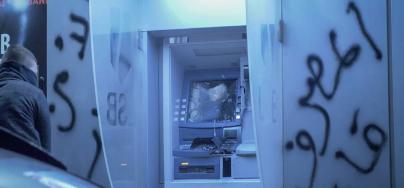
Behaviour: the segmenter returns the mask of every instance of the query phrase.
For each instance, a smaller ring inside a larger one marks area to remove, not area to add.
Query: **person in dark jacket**
[[[38,146],[50,152],[50,138],[51,130],[49,118],[48,105],[45,97],[42,91],[38,87],[38,67],[36,57],[27,49],[18,45],[10,45],[6,52],[3,56],[0,65],[0,128],[5,129],[17,135],[25,140]]]

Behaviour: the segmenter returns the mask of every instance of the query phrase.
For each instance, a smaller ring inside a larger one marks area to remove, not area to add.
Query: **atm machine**
[[[215,35],[213,31],[209,36],[203,37],[190,34],[186,37],[167,37],[163,64],[170,64],[163,67],[163,73],[170,76],[162,79],[167,79],[170,87],[166,88],[171,94],[170,112],[169,125],[165,132],[171,139],[171,151],[165,150],[171,153],[165,154],[172,160],[165,159],[165,166],[169,165],[173,180],[184,182],[200,181],[219,182],[230,182],[238,180],[259,180],[255,140],[253,129],[250,95],[248,66],[245,33],[241,32],[237,35],[230,37],[231,33],[225,33],[222,40],[219,34]]]
[[[237,147],[241,144],[242,121],[243,111],[242,100],[245,96],[244,89],[240,83],[240,73],[239,69],[224,69],[220,70],[207,70],[187,71],[185,76],[182,95],[183,97],[178,104],[181,107],[174,113],[179,114],[179,144],[175,146],[173,151],[174,161],[174,175],[175,179],[218,179],[222,177],[232,177],[232,158],[236,153]]]

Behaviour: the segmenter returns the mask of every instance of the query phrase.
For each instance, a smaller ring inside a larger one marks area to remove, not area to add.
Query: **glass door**
[[[258,147],[258,154],[264,187],[390,187],[390,148],[388,88],[387,11],[387,1],[368,2],[350,1],[322,1],[262,0],[256,1],[248,0],[247,5],[247,30],[254,117]]]
[[[284,165],[284,187],[365,187],[374,188],[390,186],[389,116],[388,95],[388,61],[387,38],[387,1],[301,1],[283,0],[282,7],[285,26],[285,35],[283,49],[283,89]]]
[[[146,136],[145,132],[146,128],[147,107],[145,95],[146,90],[145,81],[144,58],[143,45],[141,41],[143,33],[139,32],[140,18],[138,11],[139,7],[138,1],[124,0],[117,1],[90,1],[91,34],[93,55],[93,63],[95,80],[98,116],[100,123],[100,128],[110,180],[113,187],[146,187],[146,163],[147,159],[146,152]]]

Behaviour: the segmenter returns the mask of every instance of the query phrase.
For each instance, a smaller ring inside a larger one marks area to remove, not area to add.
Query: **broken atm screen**
[[[188,122],[222,122],[231,121],[235,119],[236,100],[236,79],[232,80],[222,80],[202,81],[198,81],[192,82],[190,90],[189,106],[188,111]]]

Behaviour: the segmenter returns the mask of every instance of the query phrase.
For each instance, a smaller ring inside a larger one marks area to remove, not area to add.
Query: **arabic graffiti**
[[[312,53],[307,56],[306,63],[310,75],[307,79],[308,92],[298,99],[298,104],[305,109],[310,109],[321,115],[324,128],[323,135],[323,139],[318,152],[316,145],[319,144],[314,141],[310,131],[303,129],[299,130],[295,138],[286,142],[285,147],[286,151],[290,152],[295,149],[311,152],[313,156],[313,161],[309,183],[310,188],[314,187],[317,172],[318,162],[318,157],[326,157],[329,144],[329,138],[332,130],[331,121],[331,116],[326,106],[318,103],[314,102],[313,96],[315,91],[319,91],[321,97],[327,101],[332,101],[338,90],[341,83],[341,79],[345,71],[353,67],[358,61],[361,55],[361,45],[353,42],[345,53],[338,47],[338,33],[332,28],[329,33],[329,40],[330,46],[338,64],[333,79],[331,87],[327,87],[323,84],[324,72],[324,62],[320,55]],[[372,172],[378,163],[383,149],[386,145],[387,141],[387,135],[383,129],[375,123],[369,123],[362,129],[362,137],[368,147],[374,154],[373,159],[368,166],[364,167],[357,162],[350,158],[348,154],[342,149],[338,149],[334,154],[335,159],[346,162],[350,166],[361,174],[368,174]],[[380,62],[383,58],[383,54],[366,28],[360,11],[354,2],[349,2],[347,8],[347,14],[354,13],[361,33],[375,54],[375,59]],[[356,136],[359,128],[357,120],[361,109],[357,109],[354,113],[352,123],[349,132],[351,136]],[[332,88],[328,92],[326,88]],[[336,183],[334,187],[339,187]],[[293,147],[296,143],[297,147]],[[373,136],[376,135],[377,139]]]
[[[82,35],[76,34],[78,33],[72,32],[70,35],[70,37],[75,40],[81,44],[81,48],[78,54],[78,56],[81,60],[84,58],[85,48],[87,43],[89,31],[89,25],[86,19],[84,19],[84,18],[72,13],[71,15],[70,13],[70,18],[72,22],[77,23],[83,26],[84,30],[84,34]]]
[[[85,12],[75,12],[67,11],[62,15],[58,15],[57,21],[64,20],[67,24],[62,27],[51,27],[48,34],[53,37],[52,46],[59,53],[53,53],[49,55],[52,60],[48,66],[52,67],[48,70],[48,75],[55,75],[55,77],[50,76],[49,79],[53,79],[53,85],[49,99],[50,103],[49,110],[56,122],[64,121],[66,122],[54,125],[57,129],[55,136],[65,135],[74,140],[77,136],[84,145],[76,148],[67,140],[58,140],[56,144],[65,148],[70,148],[76,151],[90,150],[94,147],[94,155],[88,155],[86,154],[81,156],[84,161],[92,159],[88,169],[74,166],[75,163],[66,158],[64,162],[73,166],[66,166],[74,173],[95,181],[100,184],[106,185],[105,176],[103,173],[101,163],[98,164],[99,159],[102,155],[102,141],[98,131],[98,115],[95,98],[95,92],[92,80],[92,74],[87,74],[92,68],[91,62],[86,55],[90,53],[87,45],[90,35],[90,31],[88,19]],[[83,82],[77,83],[77,77],[84,78]],[[83,101],[79,98],[86,97],[92,100]],[[79,6],[89,6],[87,1]],[[59,153],[55,153],[55,155],[63,155],[63,152]],[[77,1],[71,2],[76,6]],[[80,96],[76,97],[78,92],[80,92]],[[52,91],[56,94],[52,96]],[[78,28],[77,32],[74,28]],[[78,46],[78,50],[74,49]],[[86,111],[90,113],[82,113]]]
[[[65,84],[68,82],[69,78],[69,73],[65,70],[63,70],[63,71],[58,74],[57,73],[56,79],[54,82],[53,87],[54,91],[66,102],[69,108],[71,113],[70,112],[71,116],[70,121],[67,126],[58,125],[58,127],[59,131],[66,132],[70,131],[74,128],[76,120],[76,111],[74,106],[70,99],[64,92],[60,87],[59,84]],[[56,108],[54,104],[53,103],[50,107],[50,110],[53,114],[53,111],[54,113]]]

